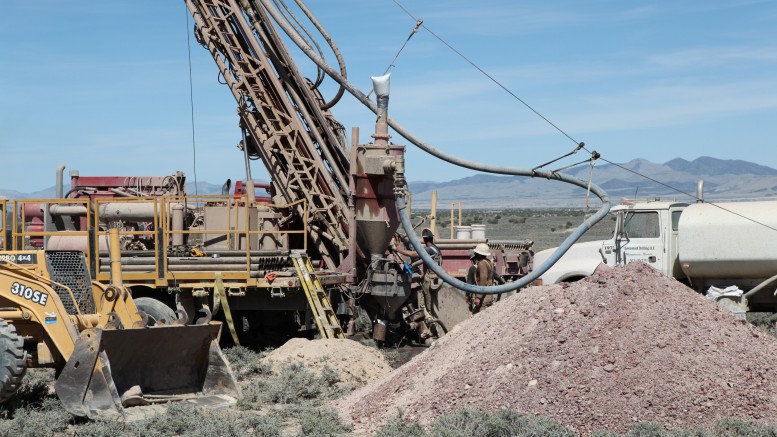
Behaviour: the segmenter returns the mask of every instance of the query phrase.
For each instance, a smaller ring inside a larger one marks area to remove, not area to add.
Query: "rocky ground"
[[[371,432],[402,409],[405,420],[427,424],[444,414],[466,407],[490,410],[509,408],[523,414],[553,417],[584,436],[598,430],[625,433],[634,422],[649,421],[665,424],[669,428],[709,426],[725,416],[757,421],[777,417],[777,341],[674,280],[643,264],[633,263],[626,266],[606,270],[578,283],[529,288],[460,324],[428,350],[396,370],[333,403],[343,418],[353,423],[356,431]]]

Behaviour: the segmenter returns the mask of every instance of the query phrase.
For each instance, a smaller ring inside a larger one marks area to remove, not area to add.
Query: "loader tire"
[[[6,402],[19,388],[26,371],[26,365],[27,355],[24,349],[24,343],[22,337],[17,334],[15,326],[8,323],[4,320],[0,318],[0,403]]]
[[[153,298],[146,297],[134,298],[134,302],[137,308],[145,313],[149,316],[149,320],[148,324],[151,326],[155,325],[157,322],[163,319],[169,324],[178,318],[174,310],[162,302]]]

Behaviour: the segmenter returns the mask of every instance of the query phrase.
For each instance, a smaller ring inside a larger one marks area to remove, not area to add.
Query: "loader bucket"
[[[233,405],[240,394],[235,378],[218,345],[220,324],[182,326],[161,326],[127,329],[87,329],[81,332],[73,353],[55,383],[55,390],[65,409],[73,415],[94,419],[127,418],[125,407],[150,405],[174,401],[185,401],[205,406],[218,407]]]

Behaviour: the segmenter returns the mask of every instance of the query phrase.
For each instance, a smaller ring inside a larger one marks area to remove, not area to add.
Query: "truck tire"
[[[148,325],[153,326],[159,321],[164,319],[168,325],[170,323],[177,319],[176,313],[169,307],[161,301],[147,297],[134,298],[134,302],[138,310],[145,312],[149,317]]]
[[[24,343],[22,337],[17,334],[15,326],[8,323],[4,320],[0,318],[0,403],[6,402],[19,388],[26,371],[26,363],[27,355],[24,349]]]

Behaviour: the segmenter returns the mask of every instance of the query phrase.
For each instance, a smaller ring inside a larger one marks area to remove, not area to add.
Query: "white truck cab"
[[[777,242],[777,201],[763,201],[706,203],[646,202],[618,205],[610,211],[616,216],[613,236],[608,240],[574,244],[552,267],[539,278],[542,284],[569,282],[591,275],[602,262],[612,267],[635,261],[642,261],[667,275],[685,283],[698,292],[706,293],[714,287],[719,290],[731,290],[732,296],[726,296],[726,300],[735,313],[742,314],[746,311],[760,311],[777,312]],[[540,266],[549,259],[555,249],[549,249],[535,254],[534,265]]]
[[[680,216],[688,204],[679,202],[654,201],[656,202],[624,203],[610,209],[615,218],[614,230],[611,238],[607,240],[593,241],[574,244],[551,268],[540,277],[543,284],[575,281],[592,274],[601,263],[613,266],[635,261],[642,261],[671,277],[682,278],[678,256],[678,227]],[[556,249],[552,248],[535,254],[534,265],[539,266],[547,260]]]

